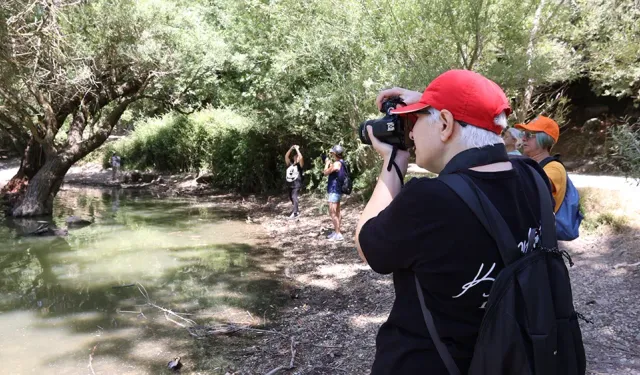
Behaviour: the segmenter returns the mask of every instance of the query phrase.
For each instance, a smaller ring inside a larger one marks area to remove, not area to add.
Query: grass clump
[[[626,231],[629,226],[629,220],[626,216],[616,215],[610,212],[594,214],[586,214],[582,224],[582,228],[589,233],[599,232],[608,229],[615,233],[621,233]]]
[[[621,233],[626,231],[631,225],[631,221],[628,215],[628,212],[624,211],[624,197],[613,191],[594,188],[585,188],[579,189],[580,195],[580,206],[584,216],[581,227],[586,233],[600,233],[604,231],[611,231],[615,233]]]

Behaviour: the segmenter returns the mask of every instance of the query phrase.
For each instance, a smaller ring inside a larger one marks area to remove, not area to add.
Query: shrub
[[[186,116],[179,114],[171,113],[159,118],[148,119],[137,124],[135,131],[128,137],[109,146],[103,156],[103,164],[108,167],[110,154],[115,151],[120,155],[125,169],[150,169],[168,173],[191,172],[199,173],[204,170],[213,173],[214,186],[242,191],[265,191],[275,188],[281,181],[280,175],[276,176],[279,166],[278,138],[258,126],[252,118],[227,109],[209,109]]]

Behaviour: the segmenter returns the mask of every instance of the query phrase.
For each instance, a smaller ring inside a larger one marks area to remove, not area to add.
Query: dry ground
[[[296,358],[297,371],[291,373],[322,374],[340,373],[367,374],[374,356],[375,331],[388,315],[393,299],[392,281],[390,277],[378,275],[361,263],[354,248],[352,235],[348,235],[342,243],[332,243],[324,239],[322,229],[330,228],[326,213],[314,208],[305,210],[300,221],[292,222],[269,214],[260,218],[272,239],[273,247],[281,250],[288,263],[285,274],[300,291],[298,297],[282,310],[276,329],[296,338],[300,343]],[[640,323],[640,264],[630,265],[640,261],[640,232],[637,227],[629,225],[622,228],[612,228],[604,224],[584,234],[577,240],[563,245],[572,254],[575,266],[570,269],[576,309],[594,323],[581,322],[588,359],[588,374],[640,374]],[[270,368],[286,362],[290,353],[286,345],[268,355],[250,356],[237,363],[241,373],[265,373]],[[358,215],[362,207],[357,201],[345,204],[345,233],[353,233]],[[285,202],[275,207],[276,212],[286,213],[289,205]],[[317,207],[321,202],[304,199],[303,206]],[[624,198],[608,192],[609,201]],[[608,203],[603,201],[601,209]]]

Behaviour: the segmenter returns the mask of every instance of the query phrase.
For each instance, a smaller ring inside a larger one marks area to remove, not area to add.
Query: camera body
[[[386,115],[381,118],[366,121],[362,123],[359,128],[359,138],[365,144],[372,144],[367,131],[367,126],[372,126],[373,135],[381,141],[396,147],[401,150],[406,150],[414,146],[413,141],[408,137],[411,130],[411,124],[407,116],[394,115],[389,112],[394,109],[400,104],[405,104],[400,97],[392,97],[382,103],[381,112]]]

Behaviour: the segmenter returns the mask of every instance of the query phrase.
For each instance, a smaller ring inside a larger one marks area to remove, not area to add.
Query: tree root
[[[637,263],[628,264],[630,263],[623,263],[617,264],[613,266],[613,269],[623,268],[624,267],[629,267],[627,268],[633,267],[640,266],[640,262],[635,262]]]
[[[296,353],[294,336],[290,337],[291,343],[291,359],[288,367],[286,366],[280,366],[276,368],[275,368],[264,375],[273,375],[277,373],[282,370],[290,370],[294,368],[295,368],[294,363]]]

